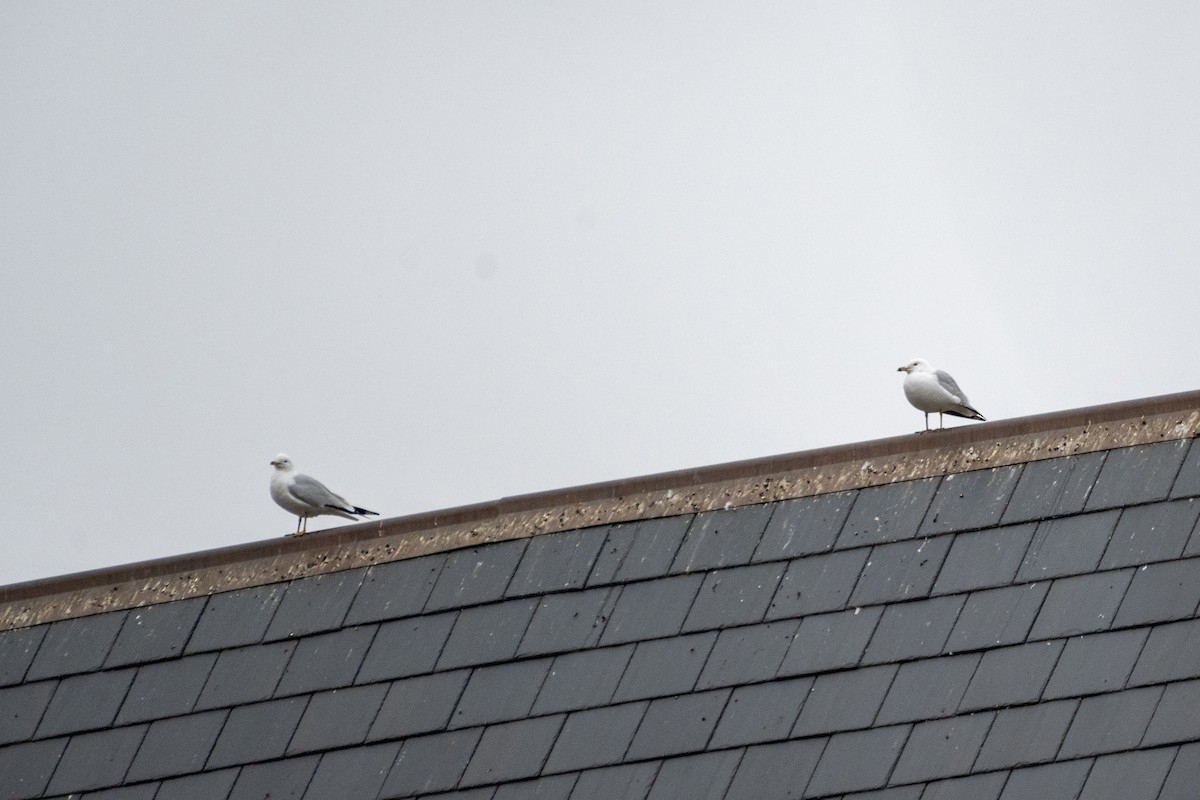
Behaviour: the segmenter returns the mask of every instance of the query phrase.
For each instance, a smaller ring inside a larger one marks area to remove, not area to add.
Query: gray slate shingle
[[[1200,600],[1200,557],[1178,561],[1150,564],[1137,569],[1116,614],[1114,625],[1119,627],[1150,624],[1194,617]]]
[[[827,741],[823,737],[747,747],[724,800],[761,800],[765,798],[798,798],[809,783]]]
[[[900,666],[876,719],[876,724],[884,725],[950,716],[955,712],[982,657],[976,653],[957,656],[947,656],[904,663]]]
[[[600,640],[600,644],[607,645],[674,635],[679,632],[704,578],[704,574],[686,574],[646,582],[624,585]],[[654,614],[645,614],[647,608],[656,609]]]
[[[512,597],[579,588],[585,585],[608,533],[608,527],[598,527],[533,537],[526,548],[505,593],[505,597]]]
[[[62,738],[33,744],[49,746],[57,742],[62,756],[46,790],[51,794],[67,793],[116,786],[122,781],[138,751],[149,726],[144,724],[71,736],[64,752],[61,748]]]
[[[1012,771],[999,800],[1047,800],[1047,798],[1077,798],[1092,764],[1092,759],[1079,759],[1071,761],[1021,768]]]
[[[617,702],[682,693],[692,690],[717,638],[716,631],[638,643],[617,685],[612,701]]]
[[[1009,587],[973,592],[968,597],[945,646],[947,653],[981,648],[1015,644],[1025,641],[1050,587],[1050,582],[1043,581],[1033,584],[1023,584]]]
[[[1157,686],[1129,690],[1083,698],[1058,754],[1059,760],[1088,756],[1136,747],[1141,740],[1163,693],[1163,687]]]
[[[300,757],[242,767],[228,800],[302,800],[320,759],[319,755],[309,755]]]
[[[797,738],[871,726],[895,677],[898,667],[892,664],[849,671],[821,674],[816,677],[792,730],[792,737]]]
[[[185,647],[185,652],[190,653],[228,648],[258,643],[263,639],[272,618],[288,587],[288,583],[277,583],[217,594],[209,598]]]
[[[766,614],[768,620],[799,617],[815,613],[840,610],[845,607],[871,551],[868,547],[798,558],[789,562]]]
[[[861,489],[858,493],[849,515],[837,540],[836,547],[840,549],[915,538],[940,482],[940,478],[923,479]]]
[[[1067,636],[1105,630],[1111,627],[1113,619],[1133,576],[1133,567],[1121,570],[1054,579],[1029,635],[1033,639]]]
[[[486,727],[460,781],[463,788],[485,783],[501,782],[533,777],[538,775],[557,737],[565,719],[565,715],[553,715],[500,724]]]
[[[22,628],[0,632],[0,686],[12,685],[22,682],[29,667],[33,660],[49,626],[41,625],[28,628]]]
[[[994,772],[930,782],[926,785],[920,800],[997,800],[1004,787],[1008,774],[1003,772]]]
[[[951,544],[951,537],[941,536],[934,538],[910,540],[880,545],[873,548],[849,600],[850,605],[859,606],[915,599],[928,596]]]
[[[962,534],[955,536],[932,590],[935,595],[978,590],[995,586],[1006,586],[1012,582],[1030,544],[1036,527],[1033,522]]]
[[[985,652],[960,704],[960,711],[966,711],[1002,707],[1035,701],[1039,699],[1064,646],[1064,640],[1055,640],[989,650]]]
[[[732,779],[741,754],[737,751],[722,751],[711,753],[704,753],[664,761],[646,800],[674,800],[685,797],[694,800],[721,800]]]
[[[513,657],[527,629],[537,605],[537,598],[522,598],[504,602],[464,609],[458,615],[437,661],[438,670],[502,661]]]
[[[517,650],[519,656],[564,652],[595,646],[600,638],[618,596],[618,590],[611,586],[581,591],[548,595],[539,599],[535,612]]]
[[[728,688],[652,700],[627,752],[627,760],[642,760],[703,750],[716,725],[731,692]]]
[[[794,640],[799,624],[794,620],[783,620],[759,625],[725,629],[720,632],[697,683],[697,689],[702,689],[767,680],[775,677]]]
[[[691,514],[613,525],[609,529],[588,581],[589,586],[616,582],[621,583],[663,576],[667,573],[692,520]]]
[[[326,750],[360,744],[364,742],[389,688],[387,684],[373,684],[319,692],[312,695],[286,751],[287,755],[296,755],[306,752]]]
[[[0,785],[0,797],[4,800],[24,800],[41,796],[57,767],[63,769],[60,759],[68,743],[66,738],[25,743],[0,748],[0,774],[6,777]],[[64,779],[63,784],[70,787],[70,779]],[[65,786],[61,785],[54,791],[63,791]],[[67,770],[73,769],[73,764],[67,764]]]
[[[803,677],[737,687],[733,690],[712,737],[710,747],[718,749],[763,742],[786,739],[813,684],[813,677]]]
[[[660,762],[650,761],[584,771],[580,773],[569,800],[644,800],[658,772]]]
[[[867,645],[874,633],[883,613],[883,606],[804,617],[779,669],[780,676],[803,674],[856,666],[860,661]]]
[[[448,556],[445,552],[416,558],[374,565],[368,569],[346,617],[346,625],[352,625],[408,617],[421,613]]]
[[[156,794],[153,795],[154,800],[222,800],[227,797],[238,775],[238,769],[228,769],[219,771],[197,774],[162,781]]]
[[[112,723],[134,677],[134,668],[67,677],[60,681],[37,730],[37,737],[43,738],[106,727]]]
[[[240,705],[270,699],[296,646],[296,642],[277,642],[272,644],[258,645],[221,651],[195,706],[197,710],[226,706]]]
[[[1165,624],[1153,627],[1129,680],[1129,685],[1133,686],[1200,677],[1200,619]]]
[[[349,570],[297,579],[290,582],[284,595],[270,622],[264,637],[266,641],[304,636],[340,628],[365,576],[366,568]]]
[[[297,641],[294,652],[276,689],[277,696],[305,693],[349,685],[353,682],[376,633],[376,625],[346,628],[328,633],[306,637]]]
[[[466,727],[519,719],[528,714],[546,677],[551,663],[550,659],[519,661],[479,668],[472,671],[451,718],[452,727]]]
[[[894,604],[886,607],[863,658],[864,663],[881,663],[936,655],[942,651],[965,600],[965,596],[953,595],[906,603]]]
[[[1196,713],[1200,706],[1200,679],[1167,685],[1140,745],[1144,747],[1160,745],[1170,743],[1200,740],[1200,714]]]
[[[1173,484],[1170,497],[1174,498],[1194,496],[1200,495],[1200,448],[1193,446],[1188,449],[1187,454]]]
[[[921,536],[987,527],[996,524],[1000,519],[1015,488],[1023,466],[1016,465],[949,475],[945,476],[939,485],[919,530]]]
[[[559,775],[506,785],[497,787],[494,794],[489,796],[494,800],[568,800],[576,780],[576,775]],[[465,796],[460,800],[486,800],[484,794],[477,798]]]
[[[1158,800],[1193,800],[1195,792],[1195,787],[1200,784],[1200,742],[1183,745],[1179,748],[1161,791]],[[1167,753],[1175,748],[1166,748]]]
[[[1096,759],[1080,794],[1080,800],[1128,800],[1132,798],[1147,798],[1158,797],[1175,755],[1170,749],[1136,751],[1103,756]]]
[[[1100,564],[1102,570],[1179,558],[1184,549],[1200,515],[1200,500],[1191,498],[1124,509]]]
[[[105,662],[107,668],[176,657],[181,654],[207,602],[207,597],[196,597],[134,609],[130,611]]]
[[[1190,446],[1190,440],[1185,439],[1117,449],[1109,451],[1086,505],[1087,510],[1143,503],[1166,499]]]
[[[1042,580],[1063,576],[1089,573],[1096,569],[1110,540],[1120,515],[1119,509],[1050,520],[1039,523],[1025,558],[1016,575],[1016,580],[1022,582]]]
[[[241,706],[232,709],[211,752],[206,766],[210,769],[279,758],[283,756],[308,703],[307,695]]]
[[[1053,760],[1077,710],[1079,701],[1073,699],[1000,709],[997,713],[975,764],[975,770],[989,770],[1006,769]]]
[[[456,611],[415,618],[381,623],[361,666],[355,682],[366,683],[405,677],[432,671],[445,646],[457,617]]]
[[[1149,629],[1134,629],[1074,637],[1068,640],[1043,694],[1043,698],[1051,699],[1123,689],[1149,634]]]
[[[50,624],[27,673],[27,680],[36,680],[93,671],[101,667],[128,613],[120,611],[79,618],[57,621]]]
[[[635,651],[635,645],[628,644],[621,646],[595,649],[560,655],[555,658],[533,706],[532,713],[542,714],[581,709],[607,704],[612,698]],[[658,643],[650,642],[644,645],[653,645]]]
[[[493,544],[483,548],[477,547],[454,551],[449,554],[426,604],[426,611],[440,610],[461,606],[467,606],[496,601],[502,598],[530,540],[518,539]]]
[[[619,763],[628,749],[649,705],[648,701],[643,701],[575,712],[568,715],[550,753],[545,770],[553,773],[592,768]]]
[[[482,735],[484,728],[474,728],[405,739],[383,786],[383,797],[402,797],[447,790],[456,786]]]
[[[914,725],[891,777],[893,783],[913,783],[934,780],[968,773],[982,745],[994,718],[994,713],[986,712],[923,722]]]
[[[129,783],[196,772],[203,768],[224,724],[228,711],[218,710],[152,722],[125,778]]]
[[[702,571],[748,564],[774,510],[773,504],[760,504],[696,514],[671,565],[671,573]]]
[[[854,491],[827,494],[781,501],[777,504],[753,556],[754,561],[778,560],[825,552],[833,548],[857,495]]]
[[[707,573],[683,624],[682,631],[687,632],[755,623],[762,620],[779,584],[785,565],[777,562],[729,569],[716,569]]]
[[[445,729],[470,674],[470,670],[456,670],[398,680],[391,684],[383,703],[376,716],[367,739],[374,740],[404,737],[433,732]]]
[[[384,743],[328,752],[323,754],[304,794],[304,800],[347,800],[351,798],[372,798],[378,795],[400,748],[399,743]]]
[[[1105,459],[1104,451],[1076,456],[1070,456],[1026,463],[1001,520],[1004,524],[1049,518],[1082,511]]]
[[[116,718],[116,724],[120,725],[167,717],[190,712],[195,705],[210,675],[218,657],[216,652],[206,652],[177,659],[140,666]]]
[[[57,681],[52,680],[0,689],[0,745],[27,740],[33,736],[57,688]]]
[[[817,796],[879,788],[885,784],[911,731],[910,724],[836,734],[830,737],[808,785],[807,796]]]

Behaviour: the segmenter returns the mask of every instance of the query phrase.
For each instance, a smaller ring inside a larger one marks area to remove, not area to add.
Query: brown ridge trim
[[[327,573],[480,544],[596,525],[684,514],[793,498],[895,482],[1200,435],[1200,390],[851,444],[512,497],[496,501],[346,526],[304,537],[274,539],[0,587],[0,630]]]

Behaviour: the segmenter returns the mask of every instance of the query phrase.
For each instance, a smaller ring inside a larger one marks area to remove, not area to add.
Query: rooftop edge
[[[1168,440],[1200,436],[1200,391],[1187,392],[933,431],[504,498],[495,501],[345,526],[301,537],[272,539],[0,587],[0,631],[349,569],[482,544],[592,526],[736,507]]]

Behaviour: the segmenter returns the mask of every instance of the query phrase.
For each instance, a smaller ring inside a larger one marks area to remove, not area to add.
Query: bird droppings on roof
[[[1193,444],[1200,394],[1169,409],[1132,405],[1100,422],[1049,416],[1021,434],[993,422],[931,447],[941,433],[908,438],[909,450],[864,445],[826,460],[798,456],[721,469],[672,489],[702,510],[666,510],[547,532],[534,521],[627,507],[628,495],[611,487],[516,501],[505,510],[452,523],[486,531],[454,548],[403,549],[395,532],[390,558],[359,564],[356,555],[381,541],[372,525],[308,537],[267,557],[257,544],[238,551],[256,566],[266,558],[343,567],[295,577],[202,589],[212,570],[245,575],[236,556],[183,567],[168,560],[95,586],[153,585],[157,575],[192,575],[195,593],[176,600],[73,616],[52,580],[7,602],[55,611],[40,624],[23,625],[10,613],[0,645],[0,799],[81,797],[228,800],[269,798],[554,800],[708,798],[1130,798],[1191,798],[1200,761],[1200,534],[1200,445]],[[831,491],[776,495],[756,503],[739,486],[793,486],[801,471],[822,474]],[[903,479],[873,482],[857,467],[865,461],[892,464]],[[1048,436],[1083,446],[1048,458],[1040,449]],[[931,464],[962,466],[966,449],[994,460],[938,471]],[[669,500],[648,478],[629,493]]]

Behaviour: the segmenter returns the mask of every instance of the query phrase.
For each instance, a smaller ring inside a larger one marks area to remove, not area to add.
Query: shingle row
[[[469,708],[477,686],[509,684],[514,673],[531,676],[493,713],[523,715],[530,711],[555,663],[547,697],[571,684],[573,671],[595,675],[594,661],[603,660],[613,694],[604,697],[605,681],[589,683],[588,702],[618,701],[868,665],[894,663],[1035,640],[1047,640],[1192,618],[1200,604],[1200,557],[1026,585],[744,625],[739,623],[778,615],[782,565],[773,563],[631,584],[623,592],[602,588],[474,607],[454,620],[452,612],[232,649],[0,689],[0,743],[43,738],[359,684],[371,684],[435,671],[443,673],[520,656],[533,658],[476,670],[464,706],[455,714],[469,723],[480,713]],[[1066,658],[1086,666],[1103,647],[1110,665],[1138,656],[1147,634],[1136,629],[1109,636],[1073,639]],[[1096,686],[1057,678],[1051,689],[1063,695],[1105,690],[1113,675]],[[558,662],[539,654],[572,651]],[[542,700],[538,709],[557,708],[563,701]],[[1009,651],[992,649],[985,664]],[[709,622],[692,634],[697,618]],[[1115,660],[1116,642],[1127,643]]]
[[[703,680],[715,654],[716,637],[709,633],[570,654],[570,659],[601,659],[574,671],[554,659],[533,659],[479,669],[452,671],[210,711],[1,749],[0,760],[36,772],[61,758],[47,791],[81,791],[386,740],[405,739],[404,745],[451,753],[447,743],[470,742],[470,779],[486,783],[613,764],[758,743],[917,724],[916,731],[941,731],[909,745],[910,763],[949,765],[950,773],[915,777],[906,766],[892,782],[909,783],[977,771],[1196,740],[1200,727],[1192,711],[1200,700],[1200,619],[1157,626],[860,668],[745,685],[745,680]],[[538,759],[522,746],[523,767],[504,755],[504,771],[489,765],[489,753],[517,734],[527,744],[533,733],[544,734],[548,743]],[[579,699],[553,681],[592,683],[598,665],[610,684],[583,703],[592,706],[564,713]],[[986,738],[966,738],[973,760],[957,764],[947,753],[930,760],[928,742],[963,741],[963,730]],[[760,648],[746,665],[777,662]],[[56,715],[45,712],[41,725],[55,725]],[[120,671],[81,676],[88,679],[124,674]],[[487,744],[475,762],[476,738]],[[744,638],[730,652],[746,653]],[[671,668],[682,665],[685,675],[681,680]]]

